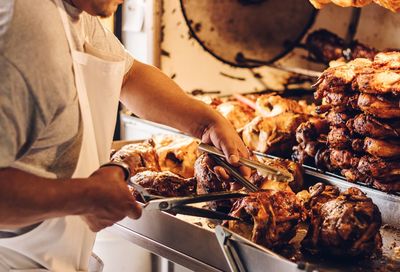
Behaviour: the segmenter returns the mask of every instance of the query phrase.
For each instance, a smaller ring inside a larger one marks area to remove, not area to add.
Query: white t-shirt
[[[76,166],[80,150],[82,133],[82,124],[80,116],[77,92],[75,86],[71,57],[66,37],[59,13],[53,0],[14,0],[14,11],[11,21],[7,20],[7,29],[2,37],[3,43],[3,48],[0,52],[0,167],[8,167],[15,163],[24,165],[37,175],[52,178],[70,178]],[[84,52],[84,40],[95,48],[97,56],[102,55],[121,57],[126,60],[126,73],[133,64],[133,59],[114,35],[103,27],[98,19],[69,5],[65,4],[70,20],[73,38],[77,49]],[[98,90],[100,95],[105,90]]]

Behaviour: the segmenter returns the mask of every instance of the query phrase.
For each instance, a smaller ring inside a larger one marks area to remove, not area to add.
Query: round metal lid
[[[180,0],[183,13],[192,35],[201,45],[207,51],[220,60],[231,65],[239,67],[253,67],[261,65],[255,63],[238,61],[238,55],[247,59],[253,59],[271,63],[284,56],[295,47],[315,20],[316,11],[307,1],[291,0]]]

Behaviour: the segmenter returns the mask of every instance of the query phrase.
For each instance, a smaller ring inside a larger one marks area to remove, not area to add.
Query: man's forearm
[[[81,214],[82,201],[85,201],[84,195],[85,191],[84,181],[78,179],[72,180],[53,180],[38,177],[22,171],[11,168],[2,168],[0,172],[0,228],[11,228],[20,227],[40,222],[46,219],[76,214]]]
[[[121,95],[121,101],[134,113],[141,118],[171,126],[197,137],[200,137],[206,126],[222,117],[207,105],[199,101],[192,98],[183,92],[181,88],[165,75],[157,68],[136,61],[124,80],[124,84]]]

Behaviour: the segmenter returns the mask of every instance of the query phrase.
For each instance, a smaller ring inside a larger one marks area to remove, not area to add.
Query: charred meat
[[[119,150],[114,153],[111,158],[111,161],[115,161],[117,162],[122,161],[128,159],[130,163],[131,167],[131,171],[132,175],[133,175],[139,172],[148,170],[155,171],[159,171],[161,170],[159,165],[158,158],[157,154],[154,147],[154,141],[149,140],[142,143],[133,144],[129,144],[124,146]],[[132,169],[132,165],[134,166]]]
[[[242,138],[244,142],[250,150],[271,154],[281,155],[286,156],[295,144],[295,134],[298,126],[308,118],[305,115],[289,113],[282,113],[282,114],[272,117],[267,118],[257,117],[244,127],[242,134]]]
[[[366,58],[372,60],[378,52],[375,48],[369,47],[357,41],[353,41],[349,46],[346,46],[344,40],[335,34],[324,29],[320,29],[309,34],[306,40],[306,44],[305,45],[310,54],[311,59],[322,63],[327,64],[331,61],[339,59],[344,57],[348,60],[359,58]]]
[[[248,123],[255,117],[255,111],[250,108],[238,102],[233,101],[230,101],[222,103],[221,104],[217,106],[216,110],[222,114],[234,127],[236,130],[240,130],[242,128]]]
[[[364,114],[359,114],[353,118],[349,119],[346,124],[348,129],[357,133],[362,136],[368,136],[374,138],[380,139],[393,138],[400,137],[400,120],[381,120],[377,118],[370,115]]]
[[[247,197],[237,200],[234,204],[230,215],[242,218],[244,221],[229,221],[227,224],[231,230],[247,238],[256,243],[269,248],[278,248],[288,244],[291,239],[295,236],[299,223],[306,220],[306,213],[299,200],[293,192],[268,190],[252,193]]]
[[[381,215],[377,206],[362,192],[359,189],[352,187],[338,195],[337,189],[333,189],[322,184],[316,184],[311,189],[311,196],[309,206],[311,223],[308,234],[302,243],[304,248],[314,254],[318,254],[345,257],[355,257],[359,256],[368,257],[380,251],[382,246],[382,239],[379,230],[382,224]]]
[[[200,155],[198,151],[198,141],[188,137],[184,137],[173,135],[161,135],[153,137],[155,144],[156,153],[157,153],[160,166],[162,171],[169,171],[178,175],[185,178],[189,178],[194,176],[194,164],[198,156]]]
[[[131,181],[140,185],[143,187],[151,194],[167,197],[173,197],[193,195],[196,193],[196,181],[194,178],[186,179],[180,177],[171,172],[167,171],[158,172],[152,171],[144,171],[139,173],[138,173],[132,177]]]
[[[386,119],[400,118],[400,98],[398,97],[383,96],[377,95],[373,95],[364,93],[359,95],[357,103],[359,108],[365,113],[372,115],[379,118]]]
[[[195,177],[197,181],[197,194],[204,194],[216,192],[226,191],[230,191],[230,185],[229,181],[223,180],[220,179],[214,170],[216,164],[209,155],[203,154],[196,160],[194,168],[195,168]],[[218,201],[215,201],[207,203],[211,209],[221,211],[227,212],[231,209],[232,204],[230,200],[222,200]]]

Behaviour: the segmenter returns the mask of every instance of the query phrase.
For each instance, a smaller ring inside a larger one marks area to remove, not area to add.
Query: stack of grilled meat
[[[320,29],[311,33],[307,36],[305,44],[305,48],[308,50],[310,59],[317,62],[328,64],[332,61],[335,61],[339,59],[352,60],[358,58],[366,58],[372,60],[378,52],[378,50],[374,48],[361,43],[357,40],[353,41],[349,44],[346,44],[344,39],[333,33],[325,29]]]
[[[318,80],[315,98],[322,99],[322,105],[317,109],[321,112],[327,112],[326,118],[330,126],[326,141],[328,149],[324,150],[319,150],[320,158],[328,169],[339,170],[350,182],[359,181],[367,183],[383,191],[400,191],[400,64],[400,52],[395,52],[378,53],[373,60],[359,58],[339,66],[328,68]]]
[[[303,249],[305,249],[313,254],[319,254],[344,257],[369,256],[373,253],[381,251],[382,243],[382,239],[379,230],[382,224],[380,211],[376,205],[361,191],[358,188],[352,187],[341,193],[339,191],[337,187],[319,183],[309,188],[310,198],[306,201],[305,206],[309,212],[310,226],[306,237],[302,242]]]

